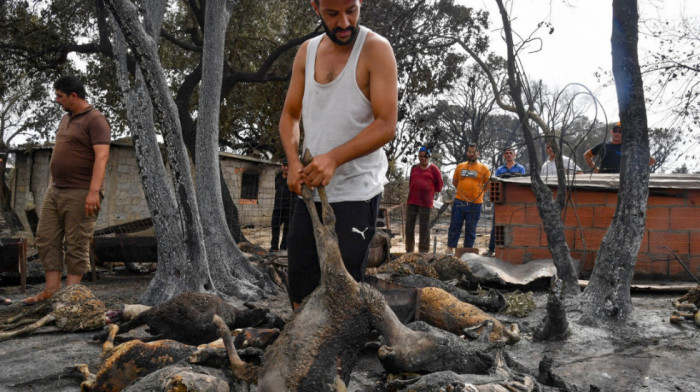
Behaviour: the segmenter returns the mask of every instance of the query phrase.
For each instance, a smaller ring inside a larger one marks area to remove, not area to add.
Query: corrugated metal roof
[[[649,188],[680,189],[700,189],[700,174],[651,174],[649,181]],[[590,174],[578,174],[568,177],[568,185],[585,188],[596,188],[619,189],[619,174]],[[502,178],[497,179],[503,182],[530,185],[531,181],[529,176]],[[548,186],[557,186],[557,182],[556,177],[548,177],[543,179]]]

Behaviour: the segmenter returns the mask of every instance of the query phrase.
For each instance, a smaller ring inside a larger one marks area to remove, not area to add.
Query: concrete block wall
[[[126,146],[114,146],[110,147],[110,154],[103,189],[104,199],[102,203],[103,209],[98,219],[97,229],[146,218],[150,216],[150,212],[148,208],[140,178],[133,148]]]
[[[674,253],[685,262],[695,276],[700,276],[700,189],[650,189],[645,229],[635,268],[635,277],[665,276],[670,278],[687,279],[691,278],[675,258]],[[501,186],[502,202],[495,203],[495,221],[497,228],[497,239],[496,256],[509,262],[517,264],[540,258],[551,258],[548,248],[548,242],[537,209],[534,195],[528,185],[509,183],[497,183]],[[592,271],[600,244],[612,221],[617,206],[617,189],[577,188],[572,192],[572,202],[563,214],[565,237],[574,257],[582,262],[582,270],[584,277]]]
[[[133,147],[121,144],[112,144],[103,187],[104,198],[96,229],[100,229],[149,217],[150,213],[143,190]],[[241,159],[223,155],[221,161],[225,180],[235,204],[239,209],[239,216],[242,226],[254,225],[259,226],[266,226],[270,224],[272,211],[274,204],[274,177],[279,166],[272,163]],[[50,182],[49,165],[52,149],[42,148],[28,153],[20,152],[16,153],[15,174],[10,188],[12,192],[12,206],[26,229],[16,234],[21,237],[32,238],[25,211],[33,205],[39,215],[46,190]],[[242,173],[247,170],[259,174],[258,199],[252,200],[240,200]]]
[[[12,194],[11,199],[11,204],[15,210],[25,230],[19,230],[15,235],[21,238],[29,238],[33,237],[30,229],[25,210],[35,209],[37,214],[39,214],[43,202],[45,191],[49,182],[49,164],[50,156],[45,150],[38,150],[22,154],[17,154],[15,165],[16,170],[9,187]]]
[[[266,226],[270,225],[274,203],[274,179],[279,166],[277,165],[259,162],[241,160],[227,159],[221,161],[222,167],[224,174],[224,180],[235,203],[238,208],[239,216],[242,226]],[[259,176],[258,187],[258,199],[241,199],[241,194],[242,174],[247,171]]]

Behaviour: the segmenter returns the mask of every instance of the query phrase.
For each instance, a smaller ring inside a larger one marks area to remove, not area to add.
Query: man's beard
[[[477,161],[477,157],[467,157],[467,160],[472,163],[476,162]]]
[[[345,29],[334,28],[332,32],[321,18],[321,23],[324,30],[326,34],[335,44],[343,46],[352,44],[355,40],[360,30],[354,26],[350,26]],[[351,34],[350,38],[346,41],[339,40],[335,35],[342,30],[350,30]],[[359,25],[359,19],[358,21],[358,27]]]

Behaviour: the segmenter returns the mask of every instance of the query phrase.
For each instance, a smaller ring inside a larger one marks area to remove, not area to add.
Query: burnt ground
[[[669,316],[672,311],[671,300],[683,293],[663,293],[633,292],[634,312],[626,324],[607,328],[595,328],[579,325],[576,321],[580,315],[575,309],[569,311],[571,336],[564,342],[532,343],[532,331],[544,317],[547,293],[543,290],[533,292],[537,309],[524,318],[502,315],[495,316],[503,321],[518,322],[524,339],[506,349],[512,356],[525,366],[535,370],[543,356],[552,357],[554,373],[583,391],[588,391],[591,384],[599,387],[601,391],[700,391],[700,329],[689,321],[682,325],[669,324]],[[101,347],[90,340],[94,332],[74,333],[51,332],[31,335],[0,342],[0,391],[79,391],[80,381],[67,375],[66,369],[77,363],[87,363],[93,372],[97,367]],[[147,285],[153,274],[135,275],[122,269],[100,270],[100,280],[84,283],[111,308],[124,303],[134,303]],[[386,375],[376,358],[376,351],[366,350],[354,373],[348,391],[386,391]],[[26,296],[20,292],[16,281],[0,281],[0,294],[17,302]],[[285,292],[263,304],[285,317],[291,314]],[[477,246],[485,250],[490,222],[480,227]],[[10,306],[0,306],[0,320],[23,305],[17,304]],[[438,226],[432,232],[441,239],[437,243],[438,253],[445,246],[441,240],[447,228]],[[392,241],[392,252],[403,252],[403,242],[398,235]],[[44,287],[41,280],[28,287],[27,295],[36,294]],[[146,333],[141,329],[132,332],[137,335]],[[246,233],[249,238],[254,237],[253,233]]]
[[[590,383],[605,391],[700,391],[700,329],[689,322],[679,326],[668,323],[672,309],[670,301],[680,294],[633,293],[635,311],[627,324],[609,329],[585,327],[571,321],[577,318],[577,311],[570,311],[571,336],[566,342],[538,343],[531,341],[532,329],[543,319],[546,294],[543,290],[533,293],[537,308],[525,318],[501,315],[496,316],[501,320],[518,322],[524,334],[523,340],[507,348],[508,352],[522,364],[534,369],[544,356],[554,359],[554,372],[586,392]],[[79,391],[79,380],[67,376],[66,368],[78,363],[88,363],[93,372],[98,363],[100,345],[90,342],[93,332],[77,333],[51,332],[16,338],[0,343],[0,391]],[[110,273],[105,271],[97,282],[86,282],[87,286],[107,304],[134,303],[147,284],[152,275],[132,275],[120,270]],[[348,391],[385,391],[384,382],[386,375],[371,351],[367,351],[354,374]],[[286,296],[283,292],[279,297],[271,299],[267,304],[286,316],[290,315]],[[24,297],[17,286],[0,287],[0,293],[17,301]],[[42,284],[36,284],[27,289],[31,295],[41,290]],[[23,306],[1,307],[0,317],[6,316],[11,309]],[[144,334],[143,330],[137,330],[136,334]]]

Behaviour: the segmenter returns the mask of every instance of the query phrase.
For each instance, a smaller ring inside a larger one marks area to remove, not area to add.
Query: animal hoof
[[[49,299],[53,296],[53,292],[50,292],[45,289],[44,290],[35,296],[26,298],[21,302],[26,305],[31,305],[39,303]]]

